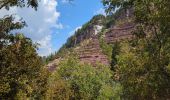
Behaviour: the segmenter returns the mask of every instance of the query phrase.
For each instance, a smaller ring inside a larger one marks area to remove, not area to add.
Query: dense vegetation
[[[0,19],[0,99],[5,100],[44,100],[77,100],[81,99],[90,100],[159,100],[168,100],[170,97],[170,28],[170,0],[102,0],[109,15],[107,16],[99,15],[95,16],[92,20],[87,23],[80,29],[76,31],[74,35],[70,37],[65,45],[56,53],[51,55],[46,58],[41,58],[36,51],[38,45],[33,43],[30,39],[26,37],[21,33],[16,31],[23,28],[26,24],[23,20],[15,21],[15,17],[11,15],[6,16]],[[100,24],[104,26],[99,35],[99,40],[103,53],[108,56],[108,57],[111,62],[111,66],[105,66],[101,64],[97,64],[95,67],[89,64],[80,62],[75,53],[72,47],[79,45],[80,41],[76,41],[77,37],[81,36],[88,37],[88,32],[87,30],[95,25],[100,25]],[[135,35],[134,39],[121,41],[110,45],[104,41],[103,37],[107,30],[116,24],[116,22],[124,11],[127,11],[132,8],[134,12],[133,19],[135,26],[133,33]],[[0,0],[0,9],[4,8],[9,9],[13,6],[21,7],[30,6],[37,9],[38,5],[37,0]],[[49,72],[45,66],[44,68],[44,61],[47,63],[57,57],[65,58],[59,64],[54,72]],[[112,13],[118,8],[120,9],[116,13]],[[11,32],[15,30],[16,33]]]
[[[134,18],[136,26],[134,33],[136,38],[131,41],[127,41],[120,43],[117,55],[112,55],[116,62],[112,67],[114,68],[115,80],[118,80],[122,86],[122,94],[123,92],[122,98],[133,100],[160,100],[165,100],[170,98],[170,73],[169,69],[170,59],[169,43],[170,37],[169,32],[170,34],[170,16],[170,1],[168,0],[103,0],[108,12],[112,11],[118,7],[125,9],[132,8],[134,9]]]
[[[101,32],[100,32],[98,36],[100,41],[100,45],[103,51],[103,53],[107,55],[110,61],[111,59],[112,45],[108,45],[104,40],[103,37],[109,28],[110,28],[115,25],[116,21],[120,16],[125,16],[121,14],[123,13],[124,15],[125,11],[124,9],[119,9],[118,11],[113,14],[112,14],[106,16],[99,14],[100,15],[95,15],[90,21],[86,23],[71,36],[68,38],[66,43],[60,48],[58,52],[51,54],[50,55],[46,57],[46,61],[47,63],[54,60],[55,59],[59,57],[63,57],[67,54],[69,54],[67,53],[73,49],[71,48],[73,48],[79,45],[83,40],[88,39],[93,35],[89,30],[95,29],[94,28],[95,25],[99,25],[103,26],[103,28]]]
[[[104,54],[105,54],[111,62],[112,58],[112,53],[113,49],[112,44],[107,44],[105,40],[104,41],[104,36],[107,30],[107,28],[103,28],[103,29],[99,34],[99,43],[103,53]]]
[[[6,15],[8,16],[4,16],[4,18],[0,19],[0,99],[3,100],[12,100],[17,99],[15,100],[22,99],[20,100],[31,98],[37,98],[41,97],[43,93],[42,94],[43,89],[43,83],[45,82],[47,74],[46,74],[43,78],[41,74],[46,73],[46,72],[42,66],[42,62],[41,57],[39,57],[36,51],[37,47],[37,44],[34,44],[31,40],[31,39],[25,37],[22,33],[18,32],[14,33],[12,32],[13,30],[17,31],[25,26],[27,24],[22,20],[16,21],[14,16],[10,15]],[[24,7],[24,5],[32,6],[36,9],[38,4],[36,0],[28,0],[30,1],[26,2],[23,0],[12,0],[14,1],[8,0],[4,0],[0,1],[0,8],[6,7],[4,8],[8,9],[12,6]],[[40,91],[38,88],[42,88]]]
[[[95,68],[90,65],[86,64],[82,64],[78,62],[80,61],[73,56],[71,56],[66,60],[61,62],[59,66],[58,65],[59,69],[51,75],[49,80],[47,93],[46,95],[46,99],[55,100],[71,99],[78,100],[83,99],[87,100],[92,99],[92,100],[99,99],[120,99],[119,95],[120,93],[121,88],[119,84],[115,82],[111,79],[112,73],[109,68],[109,67],[101,65],[100,64]]]

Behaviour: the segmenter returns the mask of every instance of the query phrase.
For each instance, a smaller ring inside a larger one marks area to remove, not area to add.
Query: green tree
[[[146,100],[156,99],[157,100],[170,98],[170,84],[169,86],[170,78],[169,70],[168,68],[170,60],[169,55],[170,53],[168,47],[169,49],[169,41],[170,37],[169,35],[170,29],[169,31],[170,25],[170,6],[169,8],[170,1],[168,0],[103,0],[106,7],[110,10],[115,10],[116,6],[121,8],[126,9],[127,5],[129,6],[127,7],[132,7],[134,10],[134,18],[136,26],[135,29],[134,33],[136,37],[135,39],[130,42],[124,43],[121,44],[121,48],[118,56],[117,57],[117,65],[115,65],[115,78],[119,79],[120,82],[123,87],[123,97],[127,99],[134,100],[138,99],[141,100],[145,99]]]
[[[37,96],[41,94],[43,95],[43,93],[39,93],[38,89],[43,86],[44,86],[44,82],[40,82],[43,80],[48,80],[45,78],[49,75],[48,74],[42,75],[40,74],[42,67],[41,68],[42,64],[41,56],[40,58],[36,52],[36,50],[38,45],[33,43],[31,39],[27,38],[22,34],[17,32],[16,34],[15,34],[10,31],[17,30],[22,28],[27,24],[22,20],[16,21],[14,17],[11,15],[7,15],[0,19],[0,80],[0,99],[17,99],[21,100],[31,98],[37,98]],[[0,3],[0,9],[4,8],[9,9],[13,6],[21,7],[30,6],[36,9],[37,9],[38,4],[37,0],[1,0]],[[42,88],[41,92],[45,91]],[[38,77],[42,77],[43,78],[38,79]]]
[[[118,54],[119,56],[120,48],[119,43],[117,42],[115,43],[114,44],[112,48],[112,55],[111,60],[112,58],[111,63],[111,70],[114,71],[115,71],[115,68],[114,68],[117,63],[117,58],[116,58]]]
[[[121,8],[127,9],[132,7],[135,0],[102,0],[103,3],[105,7],[107,13],[113,14],[116,9]]]
[[[169,56],[170,54],[169,49],[166,49],[170,46],[168,43],[166,46],[165,54],[160,59],[156,49],[154,45],[158,45],[151,42],[153,44],[148,45],[148,41],[142,40],[138,41],[138,46],[135,46],[135,48],[128,43],[122,43],[121,45],[121,49],[119,54],[117,57],[117,64],[115,67],[115,80],[117,77],[119,81],[123,87],[123,97],[126,98],[134,100],[136,99],[143,100],[154,100],[154,99],[158,100],[166,99],[170,97],[169,93],[170,87],[169,83],[170,81],[170,74],[168,68],[168,67],[170,60]]]
[[[28,98],[31,94],[32,90],[31,85],[36,82],[35,81],[34,78],[35,80],[38,76],[38,73],[40,69],[41,64],[41,60],[38,56],[36,52],[36,45],[34,45],[30,39],[26,38],[21,34],[17,34],[16,36],[13,36],[13,42],[3,47],[0,51],[0,56],[1,60],[0,64],[1,66],[0,71],[1,83],[0,88],[1,86],[0,97],[5,99],[10,98],[14,98],[21,89],[22,92],[20,93],[27,93]]]
[[[27,6],[29,7],[30,6],[33,8],[37,9],[38,5],[38,0],[1,0],[0,3],[0,9],[5,8],[8,10],[11,8],[9,7],[17,6],[18,7],[22,7],[20,8]]]
[[[60,63],[56,72],[51,76],[49,86],[50,84],[48,91],[49,91],[54,94],[47,93],[47,94],[52,96],[49,96],[54,98],[61,97],[57,99],[60,100],[67,98],[68,99],[83,99],[87,100],[92,99],[109,99],[120,99],[120,94],[119,94],[121,89],[119,85],[116,83],[112,81],[111,77],[112,75],[109,69],[109,67],[100,65],[96,66],[96,68],[95,68],[90,65],[86,64],[80,64],[78,60],[73,57]],[[62,85],[65,84],[64,86]]]
[[[1,39],[0,44],[0,48],[2,49],[4,47],[8,46],[9,43],[13,42],[14,38],[14,37],[11,32],[11,31],[23,28],[25,26],[25,22],[21,20],[22,21],[14,22],[14,19],[16,19],[12,16],[5,16],[4,18],[0,19],[0,41]]]
[[[46,99],[45,96],[46,98],[46,93],[48,89],[48,83],[47,85],[49,78],[49,77],[51,74],[51,72],[49,72],[48,68],[44,67],[40,67],[40,71],[39,69],[37,78],[35,78],[35,83],[33,87],[33,90],[31,98],[38,100],[42,100]]]
[[[26,24],[23,20],[20,20],[16,22],[17,21],[14,21],[15,18],[11,15],[7,15],[5,16],[3,17],[5,18],[1,18],[0,21],[0,36],[1,42],[0,40],[0,45],[1,49],[4,45],[8,44],[8,42],[12,42],[12,37],[10,35],[12,34],[10,33],[13,29],[14,30],[23,28]],[[7,10],[11,9],[9,8],[14,6],[18,7],[22,7],[21,8],[26,6],[27,4],[28,8],[30,6],[33,8],[37,9],[38,5],[38,1],[36,0],[1,0],[0,3],[0,11],[2,8],[6,8]]]

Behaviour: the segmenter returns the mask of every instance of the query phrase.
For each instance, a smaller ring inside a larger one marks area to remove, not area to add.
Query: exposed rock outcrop
[[[57,67],[55,66],[58,66],[59,62],[63,59],[60,58],[58,58],[54,60],[49,63],[48,64],[47,66],[48,70],[52,72],[52,71],[56,70]]]
[[[110,64],[108,59],[107,56],[102,53],[102,49],[100,47],[99,40],[97,36],[93,36],[90,41],[89,44],[86,45],[82,47],[79,51],[79,58],[82,62],[89,63],[93,65],[98,64],[96,63],[101,63],[105,65],[109,65]]]
[[[131,23],[130,25],[129,23],[121,27],[115,27],[110,29],[105,35],[105,41],[110,44],[115,43],[113,42],[119,41],[123,39],[131,39],[133,36],[132,31],[133,33],[134,25]]]
[[[69,38],[67,42],[60,51],[64,50],[63,49],[63,48],[67,50],[69,48],[74,48],[73,51],[75,50],[76,53],[78,53],[78,56],[81,62],[87,63],[91,64],[95,66],[98,62],[99,63],[106,65],[110,65],[110,62],[107,56],[102,51],[102,47],[101,49],[99,39],[100,35],[99,33],[100,33],[104,27],[106,17],[99,15],[95,17],[90,21],[83,26],[82,29],[77,30],[74,35]],[[106,28],[103,30],[108,30],[102,34],[105,42],[108,44],[112,44],[117,41],[119,41],[123,39],[130,39],[133,37],[132,33],[135,26],[133,20],[128,17],[132,17],[132,10],[129,10],[128,15],[125,13],[119,12],[120,14],[118,17],[116,13],[115,19],[116,18],[117,19],[115,24],[111,26],[111,27],[107,29]],[[58,58],[48,64],[49,70],[55,70],[56,67],[61,60],[61,59]],[[83,42],[87,40],[88,42],[84,44]],[[58,53],[60,53],[59,51]]]

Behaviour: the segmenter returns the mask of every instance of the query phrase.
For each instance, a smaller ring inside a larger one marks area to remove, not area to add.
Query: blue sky
[[[58,50],[66,41],[67,39],[70,35],[70,33],[73,33],[75,29],[81,26],[91,19],[94,15],[99,13],[103,13],[101,9],[103,8],[103,6],[100,0],[76,0],[70,4],[68,3],[64,3],[61,1],[58,2],[58,6],[57,9],[61,14],[60,19],[59,17],[59,22],[61,22],[63,24],[64,28],[60,30],[55,30],[59,33],[58,34],[54,34],[52,39],[52,43],[54,47],[53,48],[54,50]]]
[[[24,33],[24,35],[30,38],[35,42],[39,43],[42,46],[40,46],[38,51],[39,55],[44,56],[46,56],[56,51],[66,42],[67,38],[71,36],[77,28],[79,28],[93,17],[94,15],[99,14],[103,14],[104,12],[103,6],[100,0],[74,0],[73,2],[69,3],[65,0],[42,0],[39,4],[38,11],[36,11],[31,8],[20,8],[14,7],[12,8],[8,11],[4,9],[0,10],[0,17],[1,19],[4,15],[11,14],[12,14],[16,16],[16,20],[20,20],[18,19],[23,18],[26,22],[28,26],[23,29],[17,31]]]

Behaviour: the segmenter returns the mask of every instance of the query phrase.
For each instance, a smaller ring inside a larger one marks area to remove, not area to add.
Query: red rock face
[[[89,44],[85,45],[84,47],[80,48],[82,50],[79,50],[79,57],[82,62],[89,63],[93,65],[96,65],[96,63],[100,63],[105,65],[109,65],[110,63],[107,57],[107,56],[102,53],[102,49],[100,47],[99,40],[97,36],[93,36],[92,39]],[[111,44],[112,44],[117,41],[119,41],[123,39],[131,39],[133,37],[132,33],[134,26],[132,23],[127,23],[117,27],[112,28],[106,33],[105,34],[105,39],[106,43]]]
[[[79,57],[80,61],[84,63],[88,63],[93,65],[95,67],[96,64],[99,63],[105,65],[110,65],[110,62],[108,58],[105,54],[103,54],[101,47],[100,47],[98,35],[94,35],[93,33],[95,32],[93,30],[89,30],[90,34],[89,32],[86,38],[88,39],[91,38],[89,43],[85,45],[80,47],[77,52],[78,52]],[[110,29],[109,30],[109,31],[105,33],[105,37],[104,39],[108,44],[112,44],[117,41],[119,41],[123,39],[131,39],[133,37],[132,32],[134,28],[134,25],[131,23],[126,23],[120,26],[116,26]],[[49,71],[52,71],[56,70],[56,67],[61,59],[59,58],[60,59],[56,59],[47,65],[49,69]],[[83,40],[85,40],[86,39],[82,38],[79,40],[78,40],[80,44]]]
[[[48,70],[51,72],[55,71],[59,63],[62,59],[60,58],[58,58],[54,60],[47,65]]]
[[[107,57],[107,56],[102,53],[102,49],[100,48],[99,39],[98,40],[97,36],[93,36],[95,37],[92,37],[92,39],[89,44],[82,47],[80,51],[79,49],[79,57],[80,61],[94,65],[97,65],[95,64],[99,63],[106,65],[109,65],[109,61]]]
[[[71,41],[73,45],[70,46],[72,47],[66,47],[69,48],[76,48],[76,46],[80,44],[84,41],[86,40],[90,40],[91,41],[87,44],[83,46],[78,47],[78,49],[75,49],[75,52],[78,52],[78,55],[81,62],[87,63],[91,64],[95,66],[97,63],[100,63],[104,65],[110,65],[110,62],[107,56],[103,53],[101,48],[100,45],[98,35],[100,34],[94,34],[96,30],[95,29],[95,25],[90,25],[92,26],[88,26],[87,29],[86,29],[77,35],[75,35],[75,39],[72,41]],[[119,41],[123,39],[132,39],[133,37],[132,32],[135,26],[131,19],[133,19],[133,13],[132,15],[133,10],[131,9],[130,8],[130,13],[126,17],[127,14],[123,12],[122,13],[121,15],[117,16],[117,18],[116,18],[118,23],[116,24],[117,25],[113,24],[112,28],[108,29],[109,31],[105,33],[104,39],[106,43],[111,44],[116,43],[114,42]],[[49,70],[51,71],[55,70],[57,65],[58,65],[59,61],[60,60],[56,59],[49,64],[48,65]]]
[[[117,41],[119,41],[123,39],[131,39],[133,37],[132,32],[134,28],[134,25],[132,24],[126,24],[126,25],[119,27],[115,27],[111,29],[111,30],[106,33],[105,40],[108,44],[111,44]]]
[[[80,35],[77,36],[77,39],[75,44],[78,44],[82,42],[83,40],[88,39],[90,38],[95,31],[93,26],[89,26],[88,30],[87,30]]]

